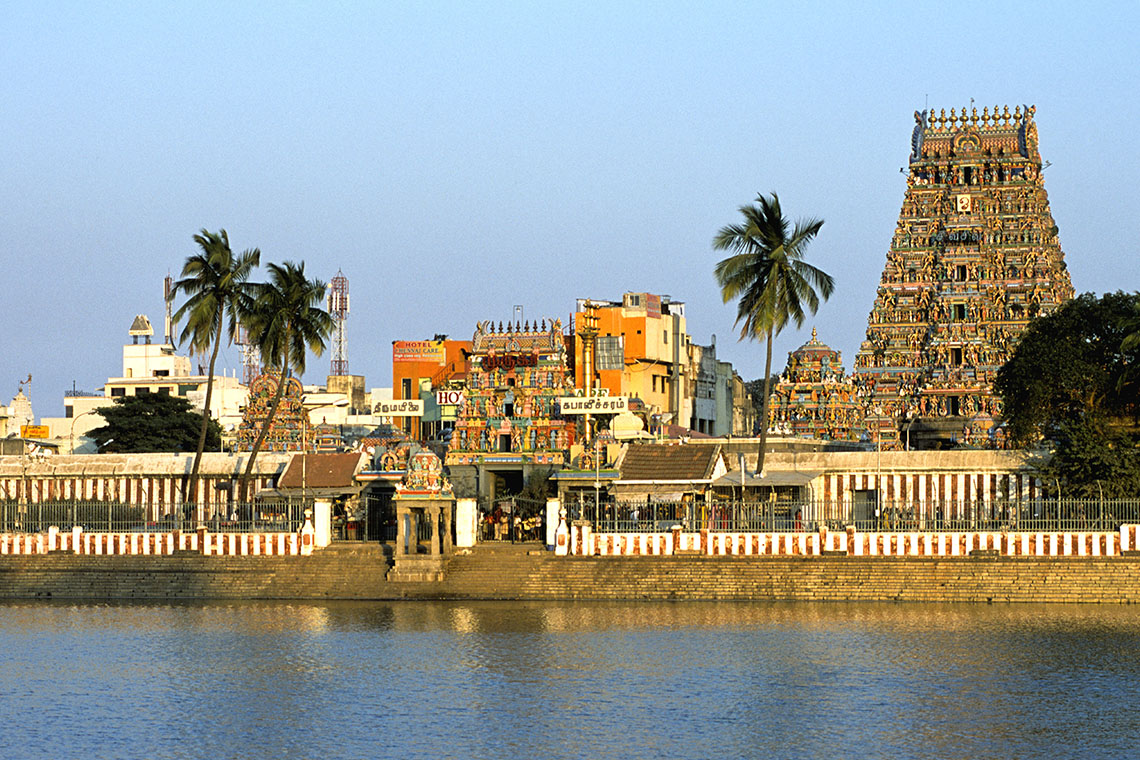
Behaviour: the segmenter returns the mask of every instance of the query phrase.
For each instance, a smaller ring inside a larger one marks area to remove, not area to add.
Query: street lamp
[[[69,455],[74,454],[74,431],[75,423],[79,418],[101,411],[97,408],[84,412],[77,416],[72,417],[70,426],[69,445]]]

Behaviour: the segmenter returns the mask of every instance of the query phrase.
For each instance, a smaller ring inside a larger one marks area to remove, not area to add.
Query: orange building
[[[393,399],[425,399],[424,415],[419,421],[423,429],[417,430],[413,427],[415,418],[400,418],[393,420],[396,426],[421,438],[434,432],[448,419],[447,409],[441,409],[435,404],[433,392],[450,384],[464,381],[467,369],[467,356],[472,346],[471,340],[449,340],[439,337],[433,340],[413,341],[393,341]],[[454,408],[449,418],[454,421]],[[425,398],[424,393],[428,393],[431,398]]]
[[[692,412],[691,400],[686,392],[685,376],[689,361],[689,337],[686,330],[684,304],[671,301],[669,297],[643,293],[626,293],[620,302],[579,299],[574,317],[575,332],[574,363],[576,387],[586,392],[603,387],[609,394],[639,398],[664,423],[688,425]]]

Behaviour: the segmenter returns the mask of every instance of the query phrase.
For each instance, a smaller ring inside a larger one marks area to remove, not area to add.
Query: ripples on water
[[[49,758],[574,757],[1130,757],[1140,733],[1140,609],[1130,607],[712,603],[640,604],[570,603],[407,603],[118,605],[0,604],[0,754],[5,757]]]

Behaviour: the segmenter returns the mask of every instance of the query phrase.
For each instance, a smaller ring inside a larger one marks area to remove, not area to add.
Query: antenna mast
[[[349,312],[349,281],[339,269],[337,275],[331,280],[328,298],[328,311],[335,323],[335,327],[333,339],[333,350],[330,373],[333,376],[345,376],[349,374],[348,365],[346,330],[346,323]]]

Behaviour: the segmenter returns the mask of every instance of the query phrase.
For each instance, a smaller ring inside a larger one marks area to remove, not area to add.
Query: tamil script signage
[[[20,432],[22,438],[44,439],[50,437],[50,431],[48,426],[38,425],[21,425]]]
[[[424,400],[416,399],[404,399],[402,400],[389,400],[377,402],[373,408],[373,415],[387,417],[416,417],[423,416],[424,408]]]
[[[629,398],[625,396],[608,396],[604,397],[559,397],[560,410],[562,414],[614,414],[627,411]]]
[[[530,353],[526,354],[507,354],[487,355],[481,358],[481,366],[484,371],[491,371],[497,369],[509,371],[518,367],[535,367],[538,363],[538,358],[536,354]]]
[[[427,362],[443,365],[447,359],[444,345],[442,341],[393,341],[393,362]]]

